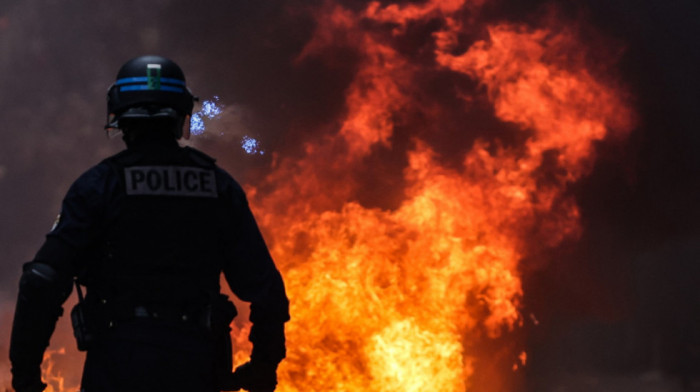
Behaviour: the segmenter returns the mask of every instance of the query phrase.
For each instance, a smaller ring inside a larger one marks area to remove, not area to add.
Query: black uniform
[[[21,283],[11,345],[13,372],[18,383],[37,370],[74,277],[88,289],[83,304],[87,328],[91,334],[81,388],[87,392],[159,390],[180,391],[219,391],[216,368],[231,357],[227,326],[235,311],[231,304],[221,299],[219,281],[222,270],[232,291],[242,300],[251,302],[253,361],[274,366],[285,356],[283,324],[289,319],[288,302],[281,277],[272,260],[239,185],[209,157],[191,148],[183,148],[173,139],[143,142],[105,160],[85,173],[72,185],[63,202],[60,218],[33,261],[24,267],[39,276],[55,273],[49,284],[34,284],[29,277]],[[52,266],[48,273],[42,273],[42,265]]]

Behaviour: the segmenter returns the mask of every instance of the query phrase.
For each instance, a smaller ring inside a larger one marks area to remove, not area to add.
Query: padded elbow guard
[[[70,276],[63,276],[50,265],[37,262],[31,262],[24,265],[24,271],[20,280],[19,294],[16,307],[11,340],[10,355],[13,366],[13,373],[37,366],[41,363],[44,351],[54,330],[56,322],[62,313],[62,305],[69,295],[72,288],[72,281]]]
[[[72,287],[72,280],[70,276],[63,276],[50,265],[39,262],[31,262],[25,264],[23,268],[23,272],[20,282],[19,296],[18,301],[27,302],[50,313],[54,313],[59,317],[61,312],[61,306],[70,294]]]

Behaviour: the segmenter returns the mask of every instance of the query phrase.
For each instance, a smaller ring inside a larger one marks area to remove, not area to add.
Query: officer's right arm
[[[12,363],[13,387],[17,392],[42,391],[45,385],[41,382],[40,367],[45,349],[48,345],[57,320],[62,313],[62,305],[71,292],[72,284],[70,276],[63,275],[47,264],[39,262],[25,263],[21,278],[11,338],[10,357]]]
[[[76,270],[75,260],[80,252],[88,246],[95,236],[97,219],[99,215],[98,195],[95,190],[104,188],[100,181],[103,177],[98,170],[91,170],[74,183],[63,202],[60,219],[50,233],[33,261],[25,264],[21,276],[10,345],[10,358],[12,363],[13,387],[18,392],[42,391],[45,385],[41,381],[40,368],[44,352],[54,331],[57,320],[63,312],[62,305],[72,291],[72,280]]]

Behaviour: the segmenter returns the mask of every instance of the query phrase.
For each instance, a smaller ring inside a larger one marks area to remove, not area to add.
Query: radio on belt
[[[183,166],[136,166],[125,168],[126,195],[178,196],[193,197],[217,197],[215,174],[213,170]]]

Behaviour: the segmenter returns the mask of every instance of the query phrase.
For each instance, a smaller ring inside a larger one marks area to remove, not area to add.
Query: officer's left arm
[[[76,272],[75,261],[79,253],[89,245],[95,234],[95,228],[98,216],[98,190],[103,188],[100,181],[103,177],[98,170],[92,170],[81,177],[72,186],[63,202],[60,219],[49,234],[33,261],[25,264],[21,276],[10,345],[10,358],[12,363],[13,387],[17,392],[34,391],[41,391],[45,385],[41,382],[40,368],[44,352],[54,331],[57,319],[63,314],[62,306],[72,290],[72,279]]]
[[[249,338],[253,345],[251,360],[277,364],[285,357],[285,346],[284,323],[289,320],[289,304],[282,278],[272,259],[256,224],[252,214],[246,205],[240,217],[240,228],[238,232],[236,243],[232,248],[235,258],[224,269],[225,276],[233,292],[241,299],[251,303],[250,320],[253,324]]]
[[[224,268],[224,274],[233,292],[241,299],[251,303],[250,320],[253,324],[249,338],[253,345],[251,362],[269,364],[274,368],[286,355],[285,344],[284,325],[289,319],[289,303],[281,275],[275,265],[248,205],[243,191],[237,187],[232,193],[231,205],[235,206],[231,221],[235,222],[230,233],[231,239],[227,248],[227,262]]]

